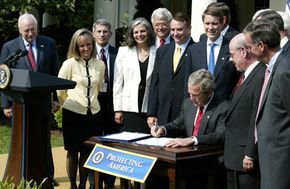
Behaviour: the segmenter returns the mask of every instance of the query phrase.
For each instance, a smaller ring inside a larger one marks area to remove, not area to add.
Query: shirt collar
[[[222,44],[223,39],[223,35],[221,35],[216,39],[217,40],[213,42],[208,39],[207,40],[207,45],[210,45],[211,43],[215,43],[216,45],[221,46]]]
[[[226,33],[229,28],[229,25],[227,25],[221,32],[221,33],[224,37]]]
[[[283,48],[283,47],[288,41],[289,40],[287,36],[285,36],[281,39],[280,43],[280,47]]]
[[[107,53],[109,48],[109,44],[108,44],[104,47],[99,46],[96,42],[97,53],[98,52],[99,54],[102,48],[105,50],[105,55]]]
[[[259,64],[259,61],[256,61],[250,65],[245,71],[244,74],[245,78],[244,81],[256,66],[257,65]]]
[[[278,57],[282,51],[282,49],[280,49],[280,50],[276,52],[272,58],[270,60],[268,64],[268,68],[271,73],[272,73],[273,68]]]
[[[23,38],[22,38],[25,46],[26,47],[30,44]],[[35,39],[32,43],[33,46],[36,47],[36,41]]]
[[[175,43],[175,51],[177,47],[180,47],[182,50],[182,52],[185,50],[190,40],[190,36],[187,41],[184,43],[180,45]]]

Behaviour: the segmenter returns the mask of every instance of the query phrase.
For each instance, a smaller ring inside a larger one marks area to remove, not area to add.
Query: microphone
[[[17,50],[11,55],[6,59],[4,63],[8,65],[10,66],[8,67],[15,68],[17,62],[16,62],[19,58],[27,55],[28,53],[28,51],[26,50],[21,50],[19,49]]]
[[[12,54],[8,56],[4,62],[8,62],[12,60],[16,55],[22,52],[19,48],[18,50],[17,50]]]

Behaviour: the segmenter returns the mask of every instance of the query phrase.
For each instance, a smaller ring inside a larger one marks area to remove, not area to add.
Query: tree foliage
[[[2,48],[3,43],[9,40],[18,36],[17,20],[20,14],[25,12],[38,11],[39,15],[39,26],[42,26],[42,16],[44,12],[48,13],[52,16],[57,20],[57,24],[49,26],[46,28],[39,28],[39,32],[46,35],[50,36],[54,38],[61,48],[66,48],[60,51],[67,51],[67,44],[72,34],[76,29],[84,27],[90,29],[93,22],[94,0],[12,0],[1,0],[0,3],[1,10],[0,11],[0,47]]]

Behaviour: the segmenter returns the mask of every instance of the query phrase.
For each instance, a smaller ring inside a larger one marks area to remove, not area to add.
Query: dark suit
[[[164,124],[170,122],[177,117],[181,109],[181,105],[184,97],[185,69],[186,59],[188,52],[188,48],[194,43],[191,38],[189,43],[181,57],[178,65],[175,72],[173,70],[173,58],[175,47],[175,41],[162,47],[157,49],[154,67],[152,75],[151,83],[150,87],[148,105],[147,116],[157,116],[159,124]]]
[[[214,74],[215,83],[216,85],[215,92],[217,96],[223,99],[229,99],[230,96],[239,78],[239,74],[236,69],[234,65],[229,61],[230,56],[229,51],[229,46],[228,48],[229,42],[225,39],[223,39],[218,56],[215,67]],[[188,78],[191,73],[198,70],[203,68],[208,70],[207,57],[207,40],[202,40],[189,48],[188,53],[186,67],[186,78]]]
[[[57,51],[56,44],[54,40],[48,37],[42,36],[36,36],[37,54],[37,72],[48,74],[55,76],[57,76],[59,68],[59,63]],[[48,157],[48,177],[53,179],[54,170],[53,161],[51,151],[50,137],[51,119],[51,97],[48,97],[43,103],[43,108],[41,112],[40,111],[38,116],[42,116],[43,125],[47,125],[47,139],[46,144],[47,142],[48,153],[46,157]],[[9,41],[4,44],[1,53],[1,57],[0,62],[2,63],[6,58],[17,50],[26,50],[22,37],[19,37],[10,41]],[[18,60],[15,69],[24,69],[33,71],[27,55]],[[2,102],[2,107],[4,108],[12,106],[11,102],[4,96],[6,95],[1,94]],[[53,98],[54,101],[57,101],[56,93],[54,93]]]
[[[113,90],[114,70],[114,65],[118,50],[114,47],[110,45],[109,46],[108,52],[109,58],[109,64],[107,63],[109,66],[109,84],[107,88],[107,92],[103,93],[99,93],[98,99],[100,104],[101,109],[100,112],[101,117],[101,121],[100,125],[101,125],[103,130],[103,134],[107,134],[116,133],[119,129],[119,127],[114,120],[113,98]],[[108,175],[104,174],[100,174],[100,184],[103,184],[103,180],[105,183],[107,188],[114,188],[115,176]],[[90,188],[94,188],[94,174],[88,176],[92,178]]]
[[[263,83],[266,66],[259,62],[251,72],[243,83],[235,92],[232,97],[229,108],[227,116],[225,120],[226,129],[225,136],[224,160],[226,168],[231,170],[236,171],[236,176],[238,177],[239,172],[245,172],[242,165],[243,160],[245,155],[256,160],[257,156],[256,146],[254,143],[254,126],[255,122],[256,114],[258,107],[260,94]],[[243,183],[243,179],[237,179],[240,187],[246,189],[257,189],[258,187],[257,167],[255,167],[255,172],[251,172],[246,176],[250,176],[254,182],[250,182],[250,181]],[[245,176],[246,173],[242,173],[241,175]]]
[[[240,33],[241,32],[239,32],[230,26],[229,27],[227,31],[224,36],[224,38],[225,38],[229,41],[235,36]],[[199,41],[204,40],[202,39],[207,39],[207,37],[205,33],[204,33],[200,35],[200,37]]]
[[[118,131],[117,125],[116,124],[114,120],[113,100],[113,90],[114,70],[114,65],[118,50],[114,47],[110,45],[109,46],[108,52],[109,58],[109,63],[107,63],[109,66],[109,84],[107,88],[107,92],[105,93],[100,93],[98,97],[101,109],[100,112],[102,117],[102,121],[103,133],[106,134],[110,134]]]
[[[290,92],[289,88],[290,80],[290,57],[288,53],[282,52],[278,57],[271,72],[270,79],[262,103],[260,111],[258,112],[257,119],[258,151],[261,174],[261,189],[290,189],[290,184],[289,174],[290,172],[290,165],[289,161],[290,157]]]
[[[224,134],[225,128],[223,124],[217,124],[223,120],[228,108],[228,101],[221,102],[221,100],[214,95],[212,99],[206,109],[201,120],[199,128],[197,137],[198,145],[211,145],[222,144],[224,139]],[[192,177],[186,179],[186,188],[202,188],[219,188],[220,183],[217,178],[219,174],[220,168],[218,162],[218,158],[209,156],[209,157],[196,158],[196,163],[193,165],[188,165],[188,170],[183,170],[192,172]],[[172,137],[180,136],[185,137],[191,137],[193,132],[194,126],[194,121],[197,109],[189,98],[186,98],[182,105],[182,109],[178,117],[172,122],[164,125],[167,132],[167,136]]]
[[[287,44],[283,44],[285,45],[281,48],[287,53],[289,53],[290,51],[290,41],[289,39],[286,43]]]
[[[206,145],[223,144],[224,129],[225,130],[224,126],[218,123],[226,113],[228,105],[228,103],[226,102],[221,103],[221,100],[215,96],[214,96],[207,107],[202,117],[199,128],[198,133],[197,139],[199,145]],[[163,125],[166,129],[168,136],[175,137],[181,136],[184,137],[191,137],[194,129],[194,124],[195,116],[197,111],[197,107],[193,104],[190,98],[185,98],[183,102],[181,111],[179,115],[175,120],[170,123]]]

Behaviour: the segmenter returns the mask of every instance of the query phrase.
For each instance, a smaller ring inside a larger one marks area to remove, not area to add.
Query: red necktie
[[[232,95],[235,93],[242,84],[245,78],[244,72],[242,75],[241,73],[241,75],[238,82],[237,83],[232,93]]]
[[[198,131],[200,124],[203,114],[203,111],[204,107],[199,107],[199,112],[197,116],[194,128],[193,136],[197,136],[198,135]]]
[[[32,48],[32,44],[29,44],[28,55],[29,60],[31,64],[33,71],[37,70],[36,69],[36,63]]]
[[[160,47],[164,46],[165,42],[165,39],[160,39],[160,43],[159,47]]]

